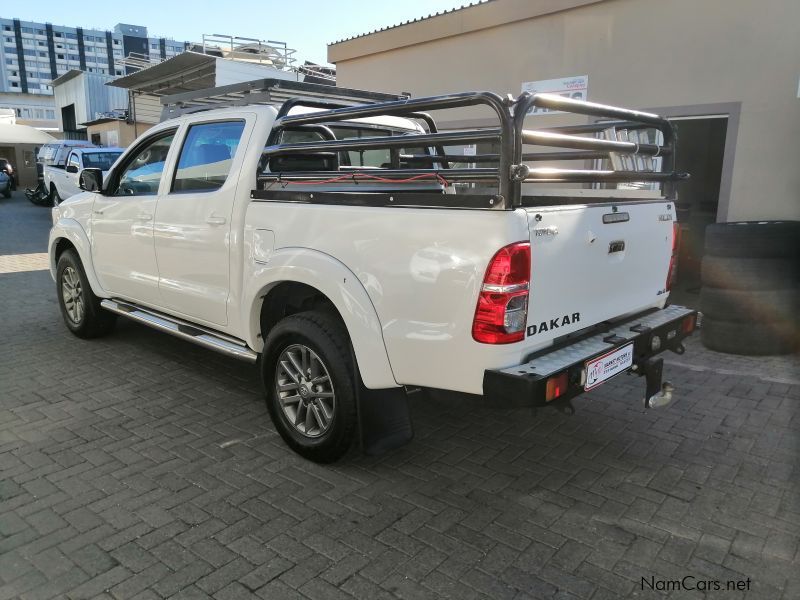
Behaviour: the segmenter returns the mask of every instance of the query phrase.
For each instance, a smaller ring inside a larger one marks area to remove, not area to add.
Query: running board
[[[246,346],[245,342],[237,339],[187,322],[177,318],[143,308],[139,306],[119,300],[103,299],[101,303],[101,307],[113,313],[127,317],[148,326],[202,346],[245,361],[255,362],[258,355]]]

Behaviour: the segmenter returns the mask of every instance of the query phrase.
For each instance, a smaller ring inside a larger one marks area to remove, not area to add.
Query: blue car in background
[[[0,191],[4,198],[10,198],[12,194],[12,182],[9,176],[4,172],[0,170]]]

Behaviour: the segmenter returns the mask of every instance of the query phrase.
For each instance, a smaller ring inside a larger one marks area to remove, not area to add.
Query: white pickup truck
[[[669,123],[656,115],[545,95],[524,94],[515,100],[483,91],[417,99],[266,79],[257,90],[253,84],[223,88],[164,100],[167,119],[141,136],[104,177],[98,169],[81,172],[82,193],[54,208],[49,245],[51,267],[65,324],[76,336],[89,338],[109,332],[118,314],[234,357],[257,362],[265,384],[267,405],[277,431],[295,451],[316,462],[336,461],[357,438],[368,453],[406,443],[412,436],[406,393],[422,387],[484,395],[491,405],[553,406],[571,412],[571,399],[625,371],[646,377],[646,407],[668,404],[673,388],[662,380],[660,351],[683,352],[682,340],[695,329],[696,311],[667,304],[675,253],[674,182],[685,175],[673,172],[674,141]],[[498,127],[440,132],[427,112],[481,106],[497,118]],[[523,129],[523,118],[534,105],[602,119],[546,132]],[[554,160],[590,162],[591,170],[540,166]],[[479,154],[464,157],[452,149],[478,143]],[[564,152],[531,152],[530,146],[566,148]],[[233,106],[213,108],[218,98],[234,100]],[[627,170],[606,168],[624,158]]]
[[[78,181],[79,173],[83,170],[89,168],[99,168],[104,176],[113,164],[124,152],[124,148],[94,147],[76,147],[66,148],[66,156],[62,163],[54,162],[44,165],[43,175],[45,187],[49,193],[53,206],[57,205],[63,200],[81,192]]]

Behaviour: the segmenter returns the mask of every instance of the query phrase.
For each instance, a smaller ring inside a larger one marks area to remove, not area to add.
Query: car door
[[[105,290],[116,296],[157,307],[162,305],[158,284],[158,272],[153,237],[153,224],[164,172],[169,160],[176,129],[158,131],[139,142],[110,175],[104,193],[97,195],[93,205],[92,224],[92,256],[97,277]]]
[[[230,253],[229,249],[232,213],[236,191],[238,171],[246,145],[240,141],[249,137],[254,116],[245,116],[210,122],[194,122],[187,125],[168,192],[159,199],[154,229],[154,239],[160,277],[159,286],[166,307],[212,325],[227,325],[227,304],[230,281]]]
[[[75,151],[71,151],[67,160],[64,173],[63,188],[58,190],[62,199],[66,199],[80,192],[78,181],[78,177],[79,173],[82,168],[80,154]]]

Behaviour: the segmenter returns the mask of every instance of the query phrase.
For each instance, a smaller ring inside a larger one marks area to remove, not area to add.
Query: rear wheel
[[[58,206],[62,200],[59,194],[55,185],[51,185],[49,200],[53,207]]]
[[[315,462],[332,463],[346,453],[353,441],[356,429],[356,378],[349,351],[349,339],[343,326],[335,316],[323,312],[309,311],[284,318],[268,334],[261,368],[267,394],[267,406],[276,429],[287,444],[300,455]]]
[[[9,185],[3,192],[3,194],[4,198],[8,199],[12,197],[12,189],[10,183]]]
[[[101,336],[113,330],[117,315],[101,309],[100,300],[92,291],[78,255],[73,249],[65,251],[59,258],[57,266],[56,278],[59,306],[65,323],[70,331],[77,336],[83,338],[92,338]]]

